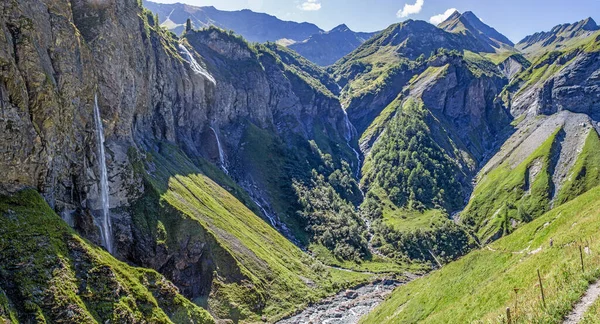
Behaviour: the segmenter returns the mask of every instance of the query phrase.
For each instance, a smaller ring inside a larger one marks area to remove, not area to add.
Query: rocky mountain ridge
[[[250,42],[259,42],[276,41],[282,39],[287,39],[297,41],[301,41],[306,39],[315,34],[322,32],[320,28],[313,24],[307,23],[299,23],[288,21],[283,21],[274,16],[262,13],[258,13],[247,9],[238,11],[225,11],[219,10],[212,6],[201,7],[189,5],[183,3],[167,4],[143,0],[143,6],[159,16],[160,24],[179,35],[185,30],[186,19],[190,18],[193,28],[200,29],[205,27],[214,26],[227,30],[233,30]]]
[[[546,32],[540,32],[527,36],[516,44],[516,48],[530,56],[534,56],[539,54],[539,52],[559,50],[567,46],[573,41],[584,39],[597,32],[600,30],[600,28],[590,16],[589,18],[577,22],[558,25]]]

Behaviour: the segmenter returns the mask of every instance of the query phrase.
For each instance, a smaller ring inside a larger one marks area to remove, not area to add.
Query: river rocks
[[[322,301],[318,304],[310,306],[300,313],[296,315],[278,322],[280,324],[315,323],[355,324],[366,314],[384,300],[401,282],[388,279],[383,279],[376,282],[342,292],[337,295]]]

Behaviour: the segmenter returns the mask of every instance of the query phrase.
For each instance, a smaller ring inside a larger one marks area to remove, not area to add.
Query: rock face
[[[226,251],[198,223],[194,224],[197,235],[193,240],[183,236],[177,238],[178,248],[166,251],[158,242],[155,229],[146,232],[147,219],[134,217],[152,214],[149,209],[159,210],[160,193],[145,175],[166,172],[144,158],[164,151],[166,146],[184,152],[192,162],[209,161],[227,168],[231,176],[227,183],[252,209],[258,209],[251,200],[260,201],[265,219],[279,211],[269,206],[279,189],[268,189],[263,183],[276,181],[267,176],[261,177],[251,170],[263,168],[252,160],[242,160],[248,129],[265,134],[283,148],[294,143],[304,143],[323,135],[332,147],[345,145],[344,135],[346,131],[344,112],[335,96],[308,72],[319,69],[304,60],[291,60],[292,55],[283,48],[263,46],[252,47],[240,38],[216,29],[188,33],[181,41],[158,26],[151,13],[142,9],[135,0],[10,1],[0,10],[0,63],[2,70],[0,77],[0,167],[3,176],[0,194],[9,194],[25,188],[34,188],[43,194],[48,203],[84,236],[97,244],[101,243],[97,226],[101,205],[99,192],[98,143],[93,115],[94,96],[97,95],[104,131],[109,184],[109,197],[117,257],[161,271],[180,288],[187,298],[207,298],[214,290],[213,273],[230,282],[242,283],[249,277],[234,265],[232,270],[222,264],[235,264],[231,251]],[[259,295],[251,286],[247,291],[252,296]],[[258,303],[252,311],[256,311],[265,305]],[[281,55],[285,54],[287,64],[282,63]],[[240,184],[251,194],[239,190]],[[263,158],[269,158],[270,146]]]
[[[513,87],[513,95],[511,111],[516,116],[526,112],[549,115],[565,110],[588,114],[595,119],[599,119],[600,103],[600,54],[596,52],[589,52],[579,49],[566,52],[559,52],[543,60],[538,61],[531,66],[526,73],[531,74],[544,70],[557,72],[549,73],[538,79],[527,80],[523,87],[519,88]],[[522,82],[515,82],[514,85],[523,84]]]
[[[366,41],[378,33],[360,33],[352,31],[345,25],[340,25],[330,31],[315,34],[306,40],[289,45],[288,47],[316,64],[323,66],[328,66],[333,64],[344,56],[350,53]]]
[[[425,73],[410,86],[408,96],[421,98],[426,107],[430,109],[434,114],[447,119],[446,133],[457,143],[462,143],[471,157],[478,163],[482,162],[488,152],[494,148],[494,143],[498,135],[509,123],[511,118],[502,105],[496,103],[496,98],[501,92],[507,82],[501,75],[490,73],[486,75],[476,76],[462,58],[449,56],[440,58],[429,63],[427,68],[436,72],[431,74]]]
[[[190,18],[195,29],[211,26],[215,26],[227,30],[233,30],[249,41],[254,42],[259,42],[276,41],[282,39],[286,39],[294,41],[303,41],[313,35],[323,31],[315,25],[308,23],[299,23],[288,21],[283,21],[273,16],[261,13],[257,13],[250,10],[232,11],[225,11],[219,10],[214,7],[200,7],[188,5],[180,3],[168,4],[158,3],[144,0],[143,5],[150,10],[159,16],[160,24],[179,35],[184,31],[186,20]]]
[[[500,70],[502,71],[504,75],[509,81],[513,81],[516,76],[531,66],[531,63],[524,57],[520,54],[512,54],[501,63],[499,65]]]

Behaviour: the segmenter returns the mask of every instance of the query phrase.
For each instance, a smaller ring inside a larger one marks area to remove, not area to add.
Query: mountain
[[[498,63],[491,62],[498,56],[479,55],[477,60],[499,65],[506,81],[494,100],[508,115],[511,124],[498,125],[500,130],[491,136],[481,138],[482,143],[489,143],[489,150],[474,164],[477,174],[473,179],[474,186],[463,210],[452,215],[452,220],[473,236],[481,247],[424,279],[415,281],[399,289],[370,315],[362,319],[362,323],[379,322],[383,323],[410,322],[439,323],[451,318],[461,322],[506,320],[507,307],[512,310],[517,297],[518,316],[513,311],[513,320],[528,322],[561,322],[593,281],[585,279],[590,272],[581,269],[581,260],[595,264],[574,242],[593,233],[588,227],[596,221],[595,214],[600,183],[598,153],[600,149],[598,102],[600,91],[597,75],[599,70],[600,39],[593,33],[558,49],[544,48],[529,62],[519,54],[513,54]],[[391,145],[384,152],[376,149],[380,142],[385,143],[389,126],[376,126],[384,128],[370,153],[373,167],[378,168],[381,180],[415,153],[400,156],[399,163],[388,163],[377,167],[376,161],[382,156],[389,155],[410,137]],[[384,202],[383,217],[388,223],[414,224],[422,219],[411,220],[408,213],[400,214],[398,220],[389,220],[394,210],[387,210]],[[587,322],[597,322],[598,316],[594,308],[585,314]],[[539,297],[540,280],[544,282],[546,307],[541,304]],[[440,78],[438,72],[434,70],[425,74],[430,83]],[[440,119],[442,134],[452,135],[447,123]],[[435,188],[443,177],[436,176],[437,181],[417,188]],[[410,101],[410,91],[404,90],[397,98]],[[502,66],[519,66],[515,71],[507,74]],[[439,161],[437,168],[427,169],[432,173],[445,168]],[[419,149],[430,158],[436,156],[423,148]],[[597,243],[585,243],[588,252]],[[381,115],[394,115],[387,107]],[[487,283],[479,285],[471,284],[483,280]],[[375,122],[384,125],[382,116]],[[457,101],[444,100],[439,103],[452,103]],[[401,117],[409,113],[404,107]],[[423,89],[435,89],[430,84]],[[408,199],[419,196],[418,191]],[[431,217],[430,211],[421,215]],[[411,178],[403,182],[411,185]],[[405,242],[393,246],[402,247]],[[468,100],[473,104],[479,100]]]
[[[478,52],[494,51],[490,46],[481,42],[470,34],[459,34],[447,32],[428,23],[421,21],[409,20],[405,22],[393,25],[369,40],[356,50],[343,58],[332,68],[338,82],[346,90],[341,93],[341,100],[347,108],[352,122],[357,128],[359,133],[363,132],[381,111],[396,98],[408,81],[415,75],[414,62],[422,62],[442,48],[448,50]]]
[[[286,39],[296,41],[302,41],[307,39],[312,35],[324,32],[314,24],[306,23],[299,23],[288,21],[283,21],[273,16],[262,13],[257,13],[250,10],[232,11],[221,11],[212,6],[208,7],[197,7],[181,3],[169,4],[157,3],[150,1],[144,0],[142,5],[159,16],[160,24],[179,35],[183,32],[187,18],[191,19],[193,28],[198,29],[209,26],[215,26],[227,30],[232,30],[241,35],[247,40],[251,42],[259,42],[276,41],[282,39]]]
[[[288,47],[316,64],[323,66],[331,65],[347,54],[351,52],[357,48],[367,40],[377,33],[358,33],[351,30],[345,25],[340,25],[330,31],[316,34],[305,40],[288,45]]]
[[[25,0],[9,7],[0,16],[0,57],[4,72],[0,78],[1,146],[0,226],[0,318],[55,321],[76,317],[83,322],[212,322],[212,318],[242,322],[275,321],[301,306],[376,277],[367,258],[396,272],[399,267],[385,258],[369,256],[364,223],[351,203],[361,198],[353,173],[356,166],[353,144],[346,136],[349,131],[346,117],[332,89],[338,90],[326,72],[289,50],[273,45],[251,45],[240,37],[214,27],[186,33],[182,39],[160,27],[153,14],[132,1],[122,0],[113,3]],[[330,209],[316,218],[298,216],[306,208],[298,197],[301,192],[327,190]],[[312,243],[322,246],[334,258],[363,261],[359,264],[347,261],[368,273],[332,269],[302,249]],[[334,207],[346,210],[343,219]],[[337,239],[316,240],[326,234]],[[316,223],[328,229],[325,234]]]
[[[510,41],[507,37],[503,35],[491,27],[482,22],[473,12],[467,11],[462,14],[456,11],[447,19],[438,25],[438,27],[449,32],[457,33],[470,34],[497,50],[510,49],[514,47],[514,43]]]
[[[550,31],[546,32],[540,32],[527,36],[516,45],[515,47],[529,56],[538,56],[548,51],[559,50],[588,37],[593,34],[598,33],[600,28],[592,18],[588,18],[578,22],[569,24],[564,24],[556,26]]]
[[[542,47],[533,55],[520,52],[470,14],[455,14],[447,30],[413,19],[392,25],[325,69],[276,42],[257,43],[213,25],[175,35],[138,1],[26,0],[11,2],[0,14],[0,322],[69,322],[249,323],[341,318],[356,321],[378,303],[386,300],[365,322],[384,322],[505,321],[506,308],[518,303],[515,322],[559,322],[598,275],[594,241],[596,216],[600,168],[599,103],[600,37],[594,32],[575,37],[559,48]],[[548,305],[541,307],[538,297],[540,279],[544,281]],[[353,35],[343,25],[329,34]],[[590,323],[597,319],[596,307],[591,309]]]

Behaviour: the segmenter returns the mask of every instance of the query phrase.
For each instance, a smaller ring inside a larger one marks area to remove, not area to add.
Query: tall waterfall
[[[100,226],[102,238],[102,243],[109,253],[113,254],[113,247],[112,228],[110,216],[109,194],[108,177],[106,163],[104,143],[104,136],[103,127],[98,104],[97,95],[95,95],[94,102],[94,117],[96,126],[98,153],[98,160],[100,176],[100,198],[102,206],[102,220]]]
[[[194,72],[195,73],[204,77],[208,80],[215,85],[216,85],[216,81],[214,77],[196,61],[192,54],[189,51],[183,44],[179,44],[179,48],[180,52],[185,58]]]
[[[355,177],[358,179],[360,175],[361,163],[362,163],[360,154],[357,150],[353,148],[350,142],[354,137],[356,133],[356,129],[355,128],[350,121],[347,113],[345,107],[341,106],[344,114],[345,127],[346,129],[345,138],[347,142],[347,146],[353,151],[355,155],[357,160],[357,164],[355,172]]]
[[[224,152],[218,135],[214,128],[212,127],[210,127],[216,138],[218,149],[219,154],[220,166],[226,174],[229,174],[227,169]]]

